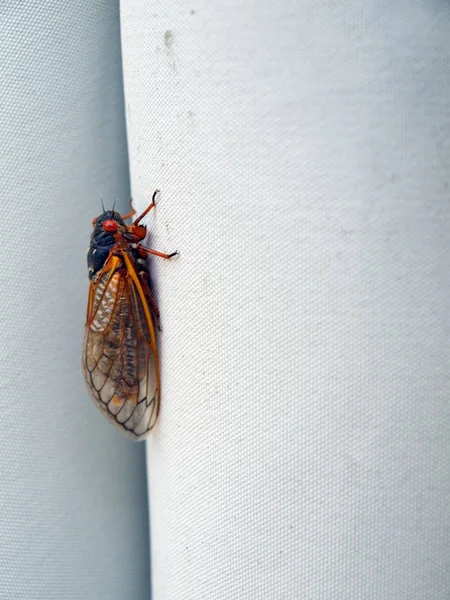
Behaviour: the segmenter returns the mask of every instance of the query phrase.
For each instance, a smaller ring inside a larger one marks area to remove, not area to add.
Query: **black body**
[[[115,244],[114,238],[114,234],[104,230],[103,225],[106,220],[113,220],[117,222],[119,226],[124,226],[125,224],[121,216],[118,212],[110,211],[106,211],[95,220],[93,231],[91,235],[90,243],[87,255],[87,259],[89,278],[91,280],[95,279],[96,275],[103,267],[109,255]]]

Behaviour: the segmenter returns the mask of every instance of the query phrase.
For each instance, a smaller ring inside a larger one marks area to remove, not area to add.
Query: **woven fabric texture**
[[[82,377],[80,356],[88,288],[85,256],[93,218],[101,212],[101,196],[109,206],[119,197],[124,205],[129,192],[120,47],[119,3],[102,0],[76,0],[69,2],[29,0],[29,2],[0,2],[0,79],[1,85],[0,136],[2,279],[0,290],[0,388],[2,417],[0,427],[0,598],[6,600],[132,600],[149,598],[148,535],[144,448],[128,441],[107,424],[89,399]]]
[[[126,107],[132,193],[142,208],[157,186],[163,191],[151,222],[153,248],[181,253],[173,262],[152,261],[161,312],[162,410],[159,424],[148,445],[154,600],[293,600],[448,600],[450,587],[450,470],[449,250],[450,8],[446,2],[409,1],[368,3],[268,0],[264,3],[121,0],[121,17]]]

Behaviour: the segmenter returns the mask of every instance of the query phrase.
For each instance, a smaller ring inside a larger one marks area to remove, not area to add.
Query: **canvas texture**
[[[123,0],[116,2],[77,0],[68,4],[32,1],[0,4],[1,83],[0,150],[3,259],[0,298],[2,424],[0,440],[0,599],[149,599],[160,600],[235,599],[308,600],[447,600],[450,587],[450,527],[449,300],[450,295],[448,181],[450,114],[449,46],[450,8],[446,2],[317,2],[205,2]],[[154,249],[181,252],[174,261],[151,260],[151,270],[161,314],[162,411],[160,420],[147,445],[148,495],[144,448],[121,437],[96,411],[84,387],[79,360],[87,293],[86,253],[91,219],[101,211],[101,200],[124,209],[129,195],[129,174],[137,209],[145,207],[156,187],[162,189],[156,209],[148,220]],[[150,501],[152,573],[150,578],[147,494]]]
[[[450,9],[446,2],[277,2],[206,2],[121,0],[121,19],[126,111],[132,193],[141,209],[157,187],[163,191],[150,221],[152,246],[162,251],[180,250],[179,257],[170,262],[151,260],[161,314],[162,409],[159,424],[147,445],[154,600],[240,599],[301,600],[447,600],[450,591],[449,498],[450,488],[449,229]]]
[[[5,600],[117,600],[150,598],[147,502],[144,447],[128,442],[105,421],[90,400],[81,375],[81,351],[88,286],[86,253],[93,218],[101,212],[101,197],[110,207],[117,198],[125,207],[129,189],[120,46],[119,3],[102,0],[77,0],[67,3],[33,0],[0,3],[0,80],[1,84],[0,135],[2,282],[0,286],[0,386],[2,418],[0,428],[0,599]]]

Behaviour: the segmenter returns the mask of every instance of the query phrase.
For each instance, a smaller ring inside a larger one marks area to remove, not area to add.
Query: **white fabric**
[[[450,484],[449,233],[448,196],[450,112],[450,10],[447,3],[400,0],[396,2],[239,2],[121,0],[121,14],[125,89],[132,192],[141,208],[157,186],[163,191],[152,222],[154,248],[181,253],[174,262],[152,261],[161,312],[162,408],[160,424],[148,443],[154,600],[294,599],[309,600],[447,600],[450,588]]]
[[[70,2],[31,0],[28,2],[0,2],[0,138],[2,278],[0,289],[0,389],[2,413],[0,428],[0,598],[7,600],[124,600],[149,598],[148,522],[146,496],[144,447],[128,442],[104,420],[90,400],[82,378],[80,356],[88,287],[86,256],[92,218],[101,212],[101,195],[108,206],[118,197],[124,206],[129,193],[120,49],[119,6],[107,0],[77,0]]]

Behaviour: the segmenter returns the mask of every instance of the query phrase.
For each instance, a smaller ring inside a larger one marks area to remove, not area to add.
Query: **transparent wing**
[[[134,440],[143,440],[155,424],[159,412],[160,394],[159,369],[154,327],[145,290],[141,284],[132,260],[124,251],[121,258],[114,256],[110,257],[95,283],[91,282],[82,361],[87,386],[95,403],[113,423]]]

